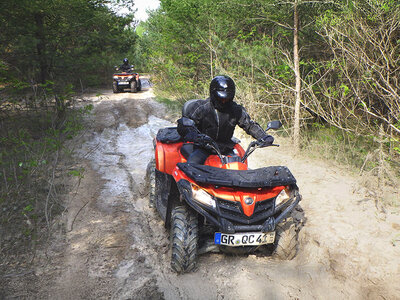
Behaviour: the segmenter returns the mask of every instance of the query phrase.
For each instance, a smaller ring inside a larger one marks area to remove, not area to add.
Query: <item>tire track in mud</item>
[[[119,162],[118,160],[117,166],[118,166],[125,171],[125,173],[128,179],[129,184],[129,188],[128,190],[132,192],[131,198],[133,198],[133,195],[134,191],[140,191],[134,179],[128,169],[128,167],[129,166],[125,165],[124,161],[126,158],[125,154],[124,154],[120,152],[105,152],[104,155],[115,155],[120,157]],[[141,194],[143,193],[142,191]]]
[[[99,200],[116,209],[120,205],[128,207],[131,220],[128,230],[132,233],[132,243],[130,247],[133,255],[123,260],[115,274],[117,287],[113,295],[113,299],[164,299],[163,293],[159,291],[159,280],[166,282],[162,269],[167,269],[165,254],[168,250],[168,240],[163,225],[155,220],[153,212],[148,208],[148,200],[143,198],[146,194],[145,172],[147,164],[152,154],[152,139],[159,128],[172,125],[168,122],[153,116],[148,113],[156,111],[165,115],[161,110],[154,107],[155,103],[150,104],[135,100],[129,103],[122,101],[129,107],[121,106],[121,102],[108,102],[97,106],[98,116],[108,121],[102,124],[100,119],[95,120],[97,131],[84,146],[84,148],[96,148],[92,151],[91,159],[93,168],[97,170],[106,182],[103,186],[102,196],[109,199]],[[115,122],[109,122],[110,118],[106,115],[106,111],[110,112]],[[131,127],[126,124],[141,125],[136,127]]]

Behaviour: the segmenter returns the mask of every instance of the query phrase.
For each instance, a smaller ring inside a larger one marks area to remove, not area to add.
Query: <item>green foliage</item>
[[[258,102],[262,103],[267,95],[273,94],[277,95],[287,93],[287,86],[292,85],[294,78],[291,64],[287,59],[287,54],[292,52],[293,45],[292,41],[293,7],[290,2],[249,0],[234,0],[226,2],[205,0],[191,0],[185,1],[170,0],[162,1],[159,9],[151,14],[149,20],[143,25],[145,32],[140,40],[140,44],[146,44],[145,54],[153,59],[148,61],[148,68],[154,70],[157,87],[172,94],[184,95],[184,99],[190,99],[193,94],[203,97],[207,96],[207,85],[213,75],[226,74],[231,76],[236,80],[243,81],[243,85],[252,85],[257,92]],[[310,10],[307,3],[302,8],[302,19],[305,24],[311,24],[317,15],[327,9],[333,9],[331,4],[315,6]],[[309,26],[303,31],[304,35],[313,34],[316,39],[313,26]],[[303,68],[309,67],[307,58],[312,59],[313,52],[309,56],[305,50],[306,59],[302,61]],[[250,111],[260,112],[260,107],[251,107]],[[249,100],[244,98],[238,100],[245,103]]]
[[[60,183],[55,181],[56,177],[62,177],[68,174],[82,178],[84,173],[84,168],[64,172],[58,165],[59,157],[72,153],[66,146],[66,141],[78,135],[84,128],[83,123],[85,116],[91,113],[93,105],[88,105],[78,109],[65,109],[61,119],[59,110],[50,109],[32,110],[19,110],[14,107],[10,111],[0,110],[0,121],[2,125],[0,132],[0,179],[2,183],[0,187],[0,209],[2,213],[0,220],[0,226],[6,228],[12,227],[12,231],[7,232],[7,236],[18,237],[8,246],[4,247],[1,251],[19,252],[21,243],[28,245],[40,237],[43,232],[43,227],[49,224],[51,216],[63,210],[59,197]],[[69,96],[70,87],[66,87],[66,93],[57,97],[69,102]],[[48,82],[41,87],[52,94],[52,83]],[[5,232],[0,232],[0,240],[3,240]]]
[[[156,99],[157,102],[163,103],[166,107],[172,111],[179,112],[180,114],[181,107],[183,103],[182,103],[178,101],[167,98],[161,96],[157,96]]]
[[[208,85],[212,76],[226,74],[232,77],[237,85],[236,100],[245,105],[250,114],[259,122],[277,118],[290,122],[293,118],[294,94],[293,89],[295,81],[293,53],[293,13],[294,1],[262,0],[238,0],[224,1],[198,0],[161,0],[160,8],[152,13],[141,29],[140,49],[149,69],[153,70],[157,93],[167,99],[178,99],[180,103],[191,98],[204,98],[208,96]],[[400,15],[400,2],[393,0],[369,1],[365,0],[298,1],[298,9],[300,20],[299,44],[300,48],[300,70],[302,82],[302,108],[303,126],[310,136],[321,144],[326,143],[329,153],[343,154],[342,161],[359,166],[373,149],[379,145],[373,141],[373,136],[379,136],[379,127],[383,125],[385,138],[399,137],[396,125],[400,116],[397,112],[400,105],[398,96],[400,72],[399,21]],[[398,145],[393,141],[384,148],[397,160]]]
[[[79,178],[83,178],[84,177],[84,173],[85,169],[84,168],[80,168],[80,169],[71,170],[67,173],[71,176],[74,176]]]

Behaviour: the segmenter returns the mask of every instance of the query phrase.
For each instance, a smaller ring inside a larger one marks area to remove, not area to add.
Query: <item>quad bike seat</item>
[[[190,178],[201,184],[211,184],[219,186],[231,187],[254,188],[281,186],[291,185],[296,184],[296,180],[288,168],[284,166],[273,166],[250,170],[231,170],[223,169],[206,165],[193,164],[189,163],[178,163],[177,166]]]

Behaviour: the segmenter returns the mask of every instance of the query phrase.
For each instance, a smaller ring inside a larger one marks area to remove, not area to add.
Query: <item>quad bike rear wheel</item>
[[[276,225],[276,235],[274,245],[274,256],[282,260],[292,260],[296,256],[298,247],[298,226],[296,221],[292,215],[284,221]]]
[[[138,89],[137,88],[137,84],[136,80],[134,80],[130,83],[131,91],[132,93],[136,93]]]
[[[170,242],[172,255],[171,256],[171,268],[178,273],[183,273],[193,271],[196,266],[198,246],[198,219],[196,214],[186,205],[179,205],[172,210],[171,217],[171,223]]]

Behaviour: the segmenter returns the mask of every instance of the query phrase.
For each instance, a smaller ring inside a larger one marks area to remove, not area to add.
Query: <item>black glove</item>
[[[206,146],[207,144],[211,144],[213,143],[213,139],[208,136],[209,135],[197,133],[193,131],[190,131],[189,133],[185,135],[184,140],[189,142],[193,142],[197,144],[202,146]]]
[[[270,145],[274,142],[274,138],[270,135],[265,135],[259,139],[258,138],[258,142],[262,144],[263,145]]]
[[[191,131],[185,135],[184,139],[185,141],[194,142],[198,139],[199,134],[193,131]]]
[[[212,144],[213,143],[213,139],[208,136],[209,135],[203,134],[198,134],[196,140],[195,138],[195,142],[200,143],[198,144],[203,145]]]

